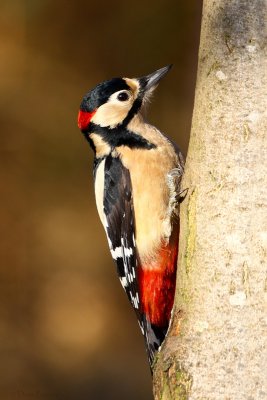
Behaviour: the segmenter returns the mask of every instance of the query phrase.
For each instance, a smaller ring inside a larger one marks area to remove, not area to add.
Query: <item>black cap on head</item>
[[[84,96],[80,106],[81,111],[89,112],[93,111],[103,104],[107,102],[110,96],[114,93],[121,90],[128,90],[130,89],[125,80],[121,78],[113,78],[113,79],[105,81],[99,84]]]

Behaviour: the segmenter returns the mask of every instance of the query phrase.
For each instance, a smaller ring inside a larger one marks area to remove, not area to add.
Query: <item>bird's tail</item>
[[[152,373],[153,366],[155,359],[155,354],[159,351],[162,344],[164,340],[168,330],[168,326],[164,327],[160,327],[156,325],[151,323],[144,313],[140,322],[140,327],[142,332],[144,336],[146,348],[147,353],[150,366]]]

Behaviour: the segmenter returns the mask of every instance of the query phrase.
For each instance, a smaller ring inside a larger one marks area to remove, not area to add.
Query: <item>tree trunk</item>
[[[189,188],[187,196],[181,207],[181,234],[176,298],[172,325],[168,336],[158,357],[154,375],[154,393],[157,400],[184,399],[197,400],[250,400],[267,398],[266,314],[264,310],[267,294],[266,262],[267,258],[267,175],[265,99],[266,91],[266,69],[264,65],[266,5],[265,0],[204,0],[197,83],[192,128],[183,186]]]

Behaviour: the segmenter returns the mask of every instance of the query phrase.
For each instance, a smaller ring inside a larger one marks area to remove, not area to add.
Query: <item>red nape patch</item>
[[[177,258],[178,252],[178,241],[179,227],[173,233],[169,244],[160,248],[158,253],[158,257],[156,267],[151,268],[149,265],[142,265],[139,269],[139,277],[140,289],[141,303],[144,313],[148,316],[151,323],[161,327],[168,325],[171,315],[174,300],[176,281]]]
[[[96,110],[95,110],[91,112],[82,111],[80,110],[78,114],[78,126],[81,131],[83,131],[87,129],[91,120],[93,116],[96,112]]]

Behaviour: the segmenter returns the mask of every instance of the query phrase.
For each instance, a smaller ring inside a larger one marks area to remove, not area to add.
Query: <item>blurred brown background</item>
[[[174,67],[158,88],[149,112],[149,120],[175,140],[186,154],[192,111],[202,2],[169,0],[130,1],[38,0],[0,0],[0,94],[1,225],[0,330],[0,400],[26,399],[67,400],[103,399],[152,400],[151,380],[142,337],[133,313],[119,284],[107,245],[105,235],[97,216],[93,193],[92,168],[93,154],[76,126],[77,112],[81,98],[90,88],[102,80],[117,76],[140,76],[173,62]]]

